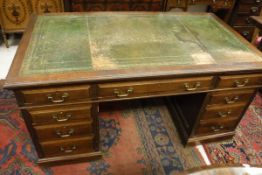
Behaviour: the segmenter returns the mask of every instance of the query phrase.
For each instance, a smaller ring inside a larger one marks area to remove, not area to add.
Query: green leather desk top
[[[87,71],[108,70],[127,69],[141,67],[174,66],[187,65],[220,64],[242,62],[252,62],[261,61],[261,58],[251,50],[233,34],[225,28],[210,15],[182,15],[173,13],[143,14],[135,14],[93,13],[95,14],[75,15],[41,16],[37,18],[25,56],[22,66],[19,72],[20,76],[25,76],[39,74],[44,74],[61,73],[74,71]]]
[[[242,38],[234,33],[235,32],[213,15],[205,13],[166,13],[127,12],[123,13],[109,12],[104,12],[100,13],[63,13],[43,15],[33,19],[23,37],[5,83],[5,87],[10,88],[69,83],[80,82],[92,82],[119,81],[123,79],[140,79],[159,77],[169,77],[204,75],[214,75],[230,73],[238,74],[262,71],[262,57],[261,53]]]

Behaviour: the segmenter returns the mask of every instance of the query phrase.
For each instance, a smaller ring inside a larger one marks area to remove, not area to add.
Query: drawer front
[[[253,4],[262,5],[262,0],[240,0],[241,3]]]
[[[186,7],[186,0],[180,0],[176,1],[167,1],[167,11],[168,11],[173,8],[180,7]]]
[[[221,133],[230,131],[234,131],[236,127],[239,120],[234,118],[230,118],[232,119],[228,119],[218,120],[217,119],[210,121],[207,122],[203,121],[198,125],[198,127],[195,132],[195,135],[207,135]]]
[[[162,10],[162,4],[163,4],[161,0],[114,0],[108,0],[106,4],[104,1],[105,0],[91,0],[87,2],[89,3],[77,2],[72,2],[71,5],[72,11],[119,11],[152,11],[156,10],[158,11]]]
[[[231,8],[233,4],[233,1],[231,0],[210,0],[213,2],[209,5],[212,5],[212,7],[217,9],[222,8]]]
[[[150,96],[159,94],[172,93],[180,93],[191,92],[196,91],[207,90],[212,88],[213,77],[197,77],[195,78],[185,78],[169,79],[163,80],[141,81],[131,82],[115,83],[99,84],[98,87],[98,97],[101,98],[109,98],[113,99],[120,98],[124,98],[144,96]]]
[[[217,6],[221,6],[225,7],[223,6],[228,6],[232,4],[232,0],[188,0],[188,4],[192,5],[193,4],[208,4]]]
[[[250,14],[250,16],[253,15],[257,16],[258,14],[259,16],[261,7],[255,4],[239,4],[238,8],[237,9],[237,13],[240,14]]]
[[[108,8],[105,10],[110,11],[128,11],[129,9],[129,3],[127,2],[125,3],[108,3],[106,8]]]
[[[41,105],[60,104],[69,102],[73,102],[86,100],[90,98],[91,97],[90,90],[90,86],[88,85],[81,85],[77,86],[67,86],[59,87],[45,88],[33,89],[23,90],[18,94],[21,94],[23,100],[22,105]]]
[[[236,16],[235,16],[233,20],[232,25],[239,26],[253,26],[253,25],[252,23],[249,15],[238,15]]]
[[[217,118],[239,118],[246,105],[244,104],[233,104],[235,105],[221,106],[213,106],[206,108],[205,112],[204,113],[201,117],[200,120],[207,120]]]
[[[203,4],[210,3],[213,1],[211,0],[188,0],[188,4],[190,5],[197,4]]]
[[[226,76],[221,76],[219,77],[219,81],[218,88],[237,88],[253,86],[261,86],[262,84],[262,74],[250,74],[246,75],[242,75]]]
[[[93,142],[93,137],[82,137],[84,138],[70,139],[60,141],[44,142],[40,143],[41,146],[45,157],[59,156],[63,156],[75,154],[86,153],[93,152],[94,150]]]
[[[85,136],[89,135],[93,133],[92,121],[79,121],[81,122],[77,122],[66,124],[59,124],[49,125],[35,126],[34,128],[38,137],[39,141],[56,140],[76,137]]]
[[[130,11],[161,11],[163,7],[162,8],[162,3],[160,2],[147,2],[143,3],[132,3],[130,6],[129,12]]]
[[[251,39],[252,39],[255,28],[256,27],[245,27],[233,26],[234,29],[246,39],[249,41],[251,41]]]
[[[91,120],[92,112],[92,105],[88,104],[82,104],[80,105],[71,105],[55,106],[39,108],[30,109],[26,110],[29,114],[32,120],[34,126],[35,125],[47,124],[64,123],[80,120]]]
[[[208,103],[208,105],[227,105],[243,103],[246,104],[250,99],[253,95],[254,91],[253,89],[249,90],[245,90],[231,91],[215,92],[211,93],[211,95],[210,99]]]

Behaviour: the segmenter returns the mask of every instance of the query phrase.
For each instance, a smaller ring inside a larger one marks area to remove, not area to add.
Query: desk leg
[[[99,104],[92,104],[93,107],[91,108],[93,109],[92,113],[92,117],[94,121],[94,132],[95,136],[94,147],[95,151],[100,151],[100,135],[99,130],[100,132],[99,127],[99,120],[98,116],[99,112]]]
[[[256,27],[252,38],[252,42],[250,42],[254,45],[256,45],[256,40],[259,35],[260,30]]]
[[[3,39],[6,47],[9,48],[9,46],[6,34],[2,28],[2,32],[1,30],[3,38]]]

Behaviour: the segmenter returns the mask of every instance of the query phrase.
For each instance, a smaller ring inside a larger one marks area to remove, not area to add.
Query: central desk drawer
[[[79,121],[81,122],[76,122],[65,124],[57,124],[49,125],[35,126],[34,128],[36,131],[39,141],[49,140],[53,140],[69,138],[83,136],[93,134],[93,132],[92,121]]]
[[[20,91],[19,93],[23,101],[19,100],[19,101],[21,105],[41,105],[60,104],[70,102],[82,101],[90,98],[91,97],[90,92],[90,86],[88,85],[71,85],[73,86],[53,87],[44,88],[32,89],[28,89]]]
[[[65,123],[73,121],[86,120],[91,120],[92,116],[92,109],[93,109],[91,104],[79,104],[75,105],[66,105],[58,106],[42,107],[24,110],[29,113],[29,115],[32,120],[33,125],[52,124],[61,123]]]
[[[94,137],[92,136],[88,137],[84,137],[72,139],[68,139],[59,141],[55,141],[41,142],[40,144],[44,153],[44,156],[48,157],[57,156],[64,156],[73,154],[88,153],[94,151]]]
[[[172,93],[181,93],[199,91],[207,90],[212,88],[213,76],[207,77],[184,78],[170,79],[153,80],[137,81],[127,82],[113,83],[99,84],[98,87],[98,97],[101,98],[124,98],[144,96],[151,96]]]

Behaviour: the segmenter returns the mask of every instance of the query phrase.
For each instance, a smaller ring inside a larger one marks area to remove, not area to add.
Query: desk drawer
[[[49,107],[35,108],[26,110],[24,110],[28,112],[30,117],[31,117],[33,125],[50,124],[61,123],[65,123],[73,121],[82,120],[91,120],[92,112],[92,105],[90,104],[83,104],[79,105],[73,105],[53,106]]]
[[[197,4],[204,4],[209,3],[213,0],[188,0],[188,4],[190,5]]]
[[[44,88],[32,89],[24,90],[20,91],[21,96],[23,101],[22,100],[22,105],[42,105],[59,104],[63,103],[79,101],[88,99],[91,97],[90,92],[90,86],[88,85],[80,85],[76,86],[70,86],[56,87]]]
[[[188,4],[190,5],[197,4],[213,4],[213,0],[188,0]],[[224,1],[222,0],[216,0],[219,1]]]
[[[262,5],[262,0],[240,0],[242,4],[243,3],[247,3],[252,4]]]
[[[233,26],[254,26],[254,24],[252,23],[249,15],[238,15],[234,17],[232,23]]]
[[[223,7],[228,7],[232,6],[232,2],[233,4],[232,0],[214,0],[216,1],[212,0],[188,0],[188,4],[190,5],[199,4],[206,4],[204,5],[208,4],[213,6],[220,7],[220,8]]]
[[[226,105],[235,104],[244,103],[244,104],[248,102],[253,95],[255,90],[251,89],[252,90],[239,90],[229,91],[215,92],[211,93],[211,95],[210,99],[208,103],[208,105]]]
[[[255,28],[256,27],[248,26],[235,26],[234,24],[233,28],[246,39],[250,41],[251,41]]]
[[[231,8],[233,4],[233,0],[214,0],[216,1],[212,0],[211,1],[210,5],[214,8],[218,9],[219,8],[225,8],[226,9],[227,8]]]
[[[219,120],[215,119],[207,121],[201,121],[197,128],[195,132],[195,135],[203,135],[212,134],[221,133],[229,131],[234,131],[236,126],[237,126],[239,119],[231,118],[227,118],[229,119],[223,119]]]
[[[188,0],[180,0],[178,1],[167,1],[167,11],[171,10],[172,8],[181,7],[186,7],[186,1]]]
[[[238,88],[252,86],[261,86],[262,84],[262,74],[249,74],[245,75],[241,75],[225,76],[220,76],[219,79],[219,83],[217,88]]]
[[[246,105],[239,103],[241,104],[236,104],[225,106],[213,106],[206,108],[204,113],[201,117],[200,120],[204,120],[218,118],[239,118]]]
[[[238,14],[249,14],[250,16],[254,15],[255,16],[259,15],[260,11],[260,9],[261,9],[259,5],[255,4],[239,4],[237,11]]]
[[[144,96],[151,96],[160,94],[164,95],[166,92],[166,94],[171,93],[180,93],[198,91],[207,90],[212,88],[213,77],[209,76],[211,77],[203,77],[187,78],[167,79],[157,80],[137,81],[129,82],[115,83],[99,84],[98,87],[98,97],[101,98],[124,98]]]
[[[57,140],[62,139],[76,137],[85,136],[89,135],[94,133],[93,132],[92,121],[79,121],[81,122],[76,122],[65,124],[57,124],[49,125],[35,126],[34,128],[38,137],[39,141],[50,140]]]
[[[72,139],[68,139],[59,141],[52,141],[44,142],[40,143],[41,146],[44,153],[44,156],[48,157],[57,156],[64,156],[73,154],[88,153],[94,151],[94,147],[93,143],[94,141],[94,137],[92,136],[88,137],[85,137]]]

